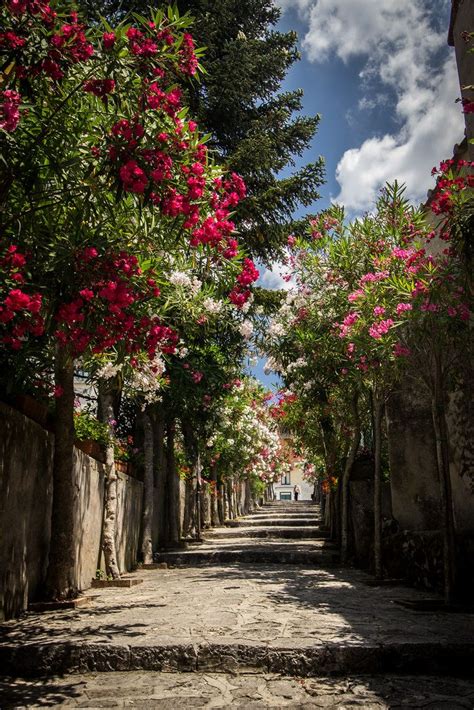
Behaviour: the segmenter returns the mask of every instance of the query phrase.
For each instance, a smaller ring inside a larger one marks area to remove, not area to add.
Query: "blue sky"
[[[289,71],[283,90],[304,88],[304,114],[321,113],[320,127],[311,147],[298,163],[305,164],[321,154],[326,160],[326,183],[321,190],[322,199],[314,205],[313,211],[326,208],[332,200],[344,204],[351,216],[370,210],[378,191],[386,181],[397,179],[406,184],[408,196],[417,204],[425,200],[427,191],[433,184],[431,168],[441,160],[452,155],[453,146],[463,139],[463,119],[459,104],[455,103],[460,94],[453,49],[447,46],[451,0],[301,0],[276,0],[282,11],[279,30],[297,30],[302,59]],[[276,264],[272,272],[264,272],[261,284],[269,288],[283,288],[280,265]],[[255,372],[267,384],[260,365]]]

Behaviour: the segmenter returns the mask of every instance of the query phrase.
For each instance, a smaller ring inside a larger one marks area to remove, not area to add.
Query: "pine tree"
[[[303,91],[284,92],[281,87],[289,69],[299,58],[296,33],[275,31],[281,12],[270,0],[177,0],[180,13],[189,12],[195,19],[192,32],[198,45],[207,47],[203,63],[207,73],[201,83],[192,85],[190,103],[201,127],[212,135],[210,145],[230,169],[242,175],[247,184],[249,196],[240,206],[236,218],[242,241],[253,256],[268,262],[278,257],[290,233],[299,229],[293,218],[299,207],[308,207],[319,197],[318,190],[323,181],[323,160],[319,158],[299,169],[295,170],[295,159],[308,148],[317,130],[320,116],[309,117],[301,115]],[[149,2],[143,0],[81,0],[90,11],[109,17],[117,17],[129,11],[147,13]]]

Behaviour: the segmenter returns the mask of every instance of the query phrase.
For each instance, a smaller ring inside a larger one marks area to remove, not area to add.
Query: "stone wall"
[[[36,598],[44,581],[47,569],[49,544],[52,494],[52,462],[54,446],[54,436],[30,419],[0,402],[0,619],[17,615],[27,608],[28,602]],[[76,449],[75,454],[75,468],[77,499],[77,555],[76,580],[79,590],[87,589],[98,568],[103,566],[100,557],[101,530],[104,492],[104,473],[102,464]],[[142,506],[142,483],[124,474],[119,474],[117,515],[118,521],[117,539],[119,563],[123,571],[128,571],[136,565]]]
[[[455,52],[462,97],[470,101],[474,101],[474,90],[463,88],[473,86],[474,68],[474,55],[468,51],[472,46],[472,43],[466,43],[463,37],[463,33],[468,32],[474,32],[474,5],[471,0],[454,0],[449,35],[449,44],[455,48]],[[467,114],[465,118],[466,120],[466,136],[468,140],[474,137],[474,114]],[[469,160],[474,160],[474,145],[468,143]]]
[[[408,529],[416,531],[439,529],[441,514],[439,500],[439,482],[435,450],[435,439],[431,415],[431,407],[425,393],[419,389],[415,389],[413,384],[406,381],[401,383],[399,389],[392,394],[387,404],[387,425],[391,479],[392,507],[393,515],[402,529]]]
[[[442,517],[439,500],[439,481],[435,450],[435,440],[429,400],[421,388],[415,389],[413,383],[406,380],[390,398],[387,408],[387,430],[388,434],[393,515],[399,531],[386,541],[387,556],[396,566],[391,569],[392,576],[405,576],[415,584],[442,590],[442,549],[439,542]],[[457,566],[461,590],[474,592],[474,430],[474,412],[472,380],[472,370],[467,362],[465,382],[450,397],[447,417],[450,443],[450,468],[458,561]]]

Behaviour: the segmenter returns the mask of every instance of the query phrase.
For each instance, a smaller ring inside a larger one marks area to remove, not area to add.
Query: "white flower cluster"
[[[209,314],[213,315],[217,315],[221,313],[224,307],[224,302],[215,300],[209,297],[203,301],[203,307]]]
[[[119,365],[108,362],[101,368],[97,372],[97,376],[101,379],[109,380],[116,376],[122,369],[123,365]]]
[[[160,389],[160,377],[164,374],[166,367],[165,363],[162,357],[158,355],[151,361],[141,364],[138,368],[134,369],[131,377],[128,383],[129,387],[136,393],[142,396],[147,404],[161,400]]]
[[[247,319],[240,324],[239,329],[240,334],[246,339],[249,340],[252,335],[254,329],[253,325],[251,321]]]
[[[190,290],[193,295],[196,295],[199,291],[203,283],[195,276],[190,277],[189,275],[184,272],[180,271],[176,271],[170,274],[169,280],[171,284],[178,287],[182,287]]]

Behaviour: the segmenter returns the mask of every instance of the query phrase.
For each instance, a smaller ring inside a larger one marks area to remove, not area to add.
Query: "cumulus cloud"
[[[440,73],[441,82],[439,88],[433,91],[433,105],[425,112],[414,111],[398,134],[369,138],[359,147],[351,149],[345,152],[336,169],[336,177],[341,189],[336,201],[346,205],[348,209],[358,212],[368,209],[373,203],[379,189],[388,181],[398,180],[406,185],[409,197],[415,202],[424,201],[428,189],[432,187],[431,168],[442,159],[452,155],[455,137],[462,136],[462,121],[459,110],[453,103],[459,90],[456,69],[449,60],[444,66]]]
[[[387,181],[397,179],[406,183],[409,196],[414,200],[421,200],[432,183],[430,172],[432,165],[452,154],[453,144],[463,136],[463,117],[455,100],[460,93],[453,52],[446,47],[447,28],[436,29],[436,22],[442,9],[446,9],[449,0],[438,0],[434,3],[422,0],[340,0],[280,0],[283,9],[296,9],[307,22],[308,30],[303,41],[303,47],[310,61],[321,63],[337,55],[345,64],[357,57],[366,60],[359,77],[365,94],[359,103],[359,109],[370,109],[382,103],[378,96],[389,88],[396,96],[394,105],[386,107],[397,120],[397,127],[393,132],[368,138],[362,145],[349,149],[342,157],[337,167],[336,175],[341,191],[336,199],[355,212],[369,209],[379,188]]]

